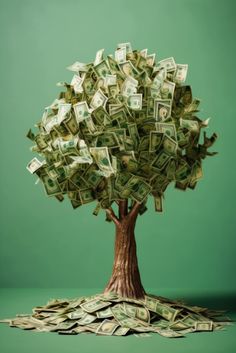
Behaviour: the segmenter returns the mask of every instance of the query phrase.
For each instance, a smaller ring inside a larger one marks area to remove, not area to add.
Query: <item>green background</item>
[[[76,61],[93,62],[97,49],[104,48],[106,54],[114,53],[117,43],[129,41],[134,49],[148,48],[149,53],[156,53],[158,61],[173,55],[177,63],[189,63],[187,83],[191,84],[194,97],[201,99],[201,111],[199,115],[202,119],[211,118],[208,134],[216,131],[219,137],[213,149],[219,151],[218,155],[203,161],[204,178],[199,182],[195,190],[179,191],[170,186],[166,191],[163,214],[155,213],[153,199],[149,200],[149,209],[137,222],[136,236],[140,269],[143,284],[147,291],[153,291],[162,295],[205,298],[233,298],[236,291],[235,270],[235,203],[236,173],[234,152],[235,146],[235,52],[235,1],[191,0],[137,0],[63,1],[59,0],[37,1],[26,1],[0,0],[1,54],[0,58],[1,82],[1,118],[0,122],[1,166],[0,180],[1,190],[1,232],[0,245],[1,287],[14,288],[10,291],[1,290],[2,300],[15,305],[15,312],[23,310],[18,301],[7,301],[18,293],[15,287],[30,288],[53,288],[44,293],[43,300],[52,293],[62,293],[68,297],[71,293],[69,288],[77,288],[79,294],[84,287],[92,293],[94,288],[103,289],[111,275],[114,241],[114,226],[104,221],[105,215],[101,213],[98,217],[92,215],[95,203],[73,210],[68,200],[60,203],[54,198],[47,198],[41,184],[35,185],[36,178],[26,170],[26,165],[35,155],[29,150],[31,143],[25,136],[29,128],[40,120],[45,106],[49,105],[58,95],[59,89],[55,84],[59,81],[71,81],[72,75],[65,67]],[[212,338],[214,352],[218,352],[218,345]],[[64,288],[61,292],[54,292],[57,287]],[[5,307],[4,316],[10,311]],[[64,337],[65,343],[70,340]]]

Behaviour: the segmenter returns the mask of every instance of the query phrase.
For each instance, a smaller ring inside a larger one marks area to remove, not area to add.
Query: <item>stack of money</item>
[[[98,335],[108,335],[123,336],[131,334],[138,336],[145,337],[147,333],[156,333],[162,336],[171,338],[182,337],[189,333],[200,331],[210,331],[222,329],[226,325],[230,325],[230,320],[226,317],[222,317],[223,311],[211,311],[205,308],[196,306],[188,306],[181,301],[175,301],[149,294],[142,300],[133,299],[121,297],[113,292],[107,294],[101,293],[88,297],[81,297],[73,299],[52,299],[44,306],[39,306],[33,309],[33,313],[18,315],[15,318],[0,320],[0,322],[7,323],[12,327],[41,332],[56,332],[60,334],[67,334],[94,333]]]
[[[47,195],[55,197],[62,202],[66,194],[74,209],[86,203],[98,201],[93,214],[97,215],[101,208],[107,208],[119,199],[129,199],[133,202],[141,203],[140,213],[144,212],[148,196],[153,195],[155,210],[161,213],[164,192],[170,183],[174,182],[176,188],[181,190],[194,189],[198,181],[202,176],[202,159],[216,153],[207,151],[217,138],[215,133],[209,139],[204,132],[204,144],[199,143],[201,130],[208,125],[209,119],[201,120],[197,115],[200,101],[192,96],[192,88],[184,83],[187,75],[188,65],[176,63],[173,57],[157,61],[155,54],[149,54],[147,49],[133,51],[130,43],[119,43],[114,54],[104,56],[104,48],[98,51],[93,62],[87,63],[75,62],[67,68],[74,73],[70,83],[62,82],[56,84],[63,89],[53,103],[45,108],[41,120],[35,125],[38,129],[36,134],[30,129],[26,136],[35,143],[30,149],[41,157],[34,157],[26,167],[32,174],[36,174],[43,184]]]

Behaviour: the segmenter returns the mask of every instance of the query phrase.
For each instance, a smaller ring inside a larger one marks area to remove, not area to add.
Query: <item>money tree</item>
[[[62,90],[52,104],[44,109],[42,119],[35,125],[38,129],[36,134],[30,129],[27,135],[34,143],[31,149],[43,158],[32,158],[27,167],[30,172],[37,175],[39,180],[44,186],[46,194],[63,202],[66,194],[73,208],[77,209],[87,203],[96,202],[93,214],[97,216],[100,210],[105,211],[106,221],[115,223],[115,253],[112,275],[103,293],[113,292],[123,297],[132,298],[144,298],[145,293],[139,272],[134,231],[137,217],[147,211],[147,201],[149,196],[153,197],[155,211],[163,212],[163,199],[166,188],[173,182],[178,190],[195,189],[197,182],[202,176],[202,160],[216,153],[208,151],[218,136],[214,133],[210,138],[203,132],[203,143],[200,143],[201,131],[207,127],[209,120],[202,120],[197,116],[200,100],[193,98],[191,87],[185,84],[188,64],[176,64],[173,56],[157,62],[154,54],[148,54],[147,49],[139,50],[132,50],[130,43],[122,43],[117,46],[114,55],[104,56],[104,49],[97,51],[94,62],[86,63],[76,62],[67,68],[74,73],[70,83],[62,82],[58,83]]]

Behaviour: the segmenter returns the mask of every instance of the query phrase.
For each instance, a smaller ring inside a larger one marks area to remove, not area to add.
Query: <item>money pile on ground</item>
[[[122,43],[117,46],[115,54],[104,57],[104,49],[98,50],[94,61],[89,63],[76,62],[67,68],[75,73],[70,83],[62,82],[57,83],[64,89],[51,105],[45,108],[42,118],[36,125],[39,130],[36,134],[30,129],[27,135],[35,144],[30,148],[44,159],[34,157],[26,167],[32,174],[36,174],[44,186],[47,195],[56,197],[61,202],[66,194],[74,208],[96,200],[97,204],[93,214],[97,215],[101,208],[106,209],[119,200],[128,198],[135,202],[141,203],[140,214],[145,211],[148,195],[153,195],[155,210],[161,213],[164,191],[171,182],[175,182],[175,187],[182,190],[194,189],[202,174],[201,162],[206,156],[216,154],[207,150],[214,142],[217,136],[215,132],[209,139],[205,133],[203,144],[199,143],[201,129],[207,127],[209,119],[202,120],[196,116],[200,101],[193,98],[191,87],[184,84],[188,68],[188,64],[176,64],[173,57],[156,62],[155,54],[148,54],[147,49],[133,51],[130,43]]]
[[[39,332],[56,332],[60,334],[66,334],[95,333],[98,335],[107,335],[124,336],[129,334],[142,335],[146,333],[156,333],[162,336],[172,338],[185,336],[185,334],[200,331],[210,331],[222,329],[224,325],[230,325],[229,318],[222,318],[223,311],[212,311],[203,307],[193,306],[188,306],[180,301],[175,301],[149,294],[142,300],[133,299],[121,297],[111,292],[107,294],[102,293],[87,297],[81,297],[73,299],[52,299],[44,306],[39,306],[33,309],[33,314],[23,314],[11,319],[0,320],[0,322],[8,323],[12,327],[16,327],[27,330],[31,330]]]

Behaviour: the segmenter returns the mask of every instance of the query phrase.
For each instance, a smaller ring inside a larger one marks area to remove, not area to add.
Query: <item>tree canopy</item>
[[[202,176],[202,159],[217,152],[208,151],[218,136],[214,133],[209,139],[204,131],[202,144],[200,144],[201,130],[207,127],[209,119],[203,121],[197,116],[200,100],[193,98],[190,85],[185,84],[188,65],[177,64],[172,57],[157,62],[154,54],[148,54],[147,49],[139,50],[132,50],[130,43],[120,43],[117,47],[114,55],[104,56],[104,48],[97,52],[94,62],[86,63],[76,62],[67,68],[74,73],[71,83],[61,82],[57,84],[62,90],[50,106],[45,108],[42,118],[36,125],[38,129],[36,134],[30,129],[26,136],[35,142],[31,149],[44,159],[34,157],[26,167],[32,174],[36,174],[44,186],[47,195],[56,197],[61,202],[66,194],[74,209],[89,202],[98,201],[93,214],[97,215],[100,209],[109,209],[113,202],[129,199],[134,203],[141,204],[138,213],[142,214],[146,209],[146,204],[149,194],[154,197],[155,210],[161,212],[163,195],[168,185],[173,181],[179,190],[194,189],[198,181]]]

